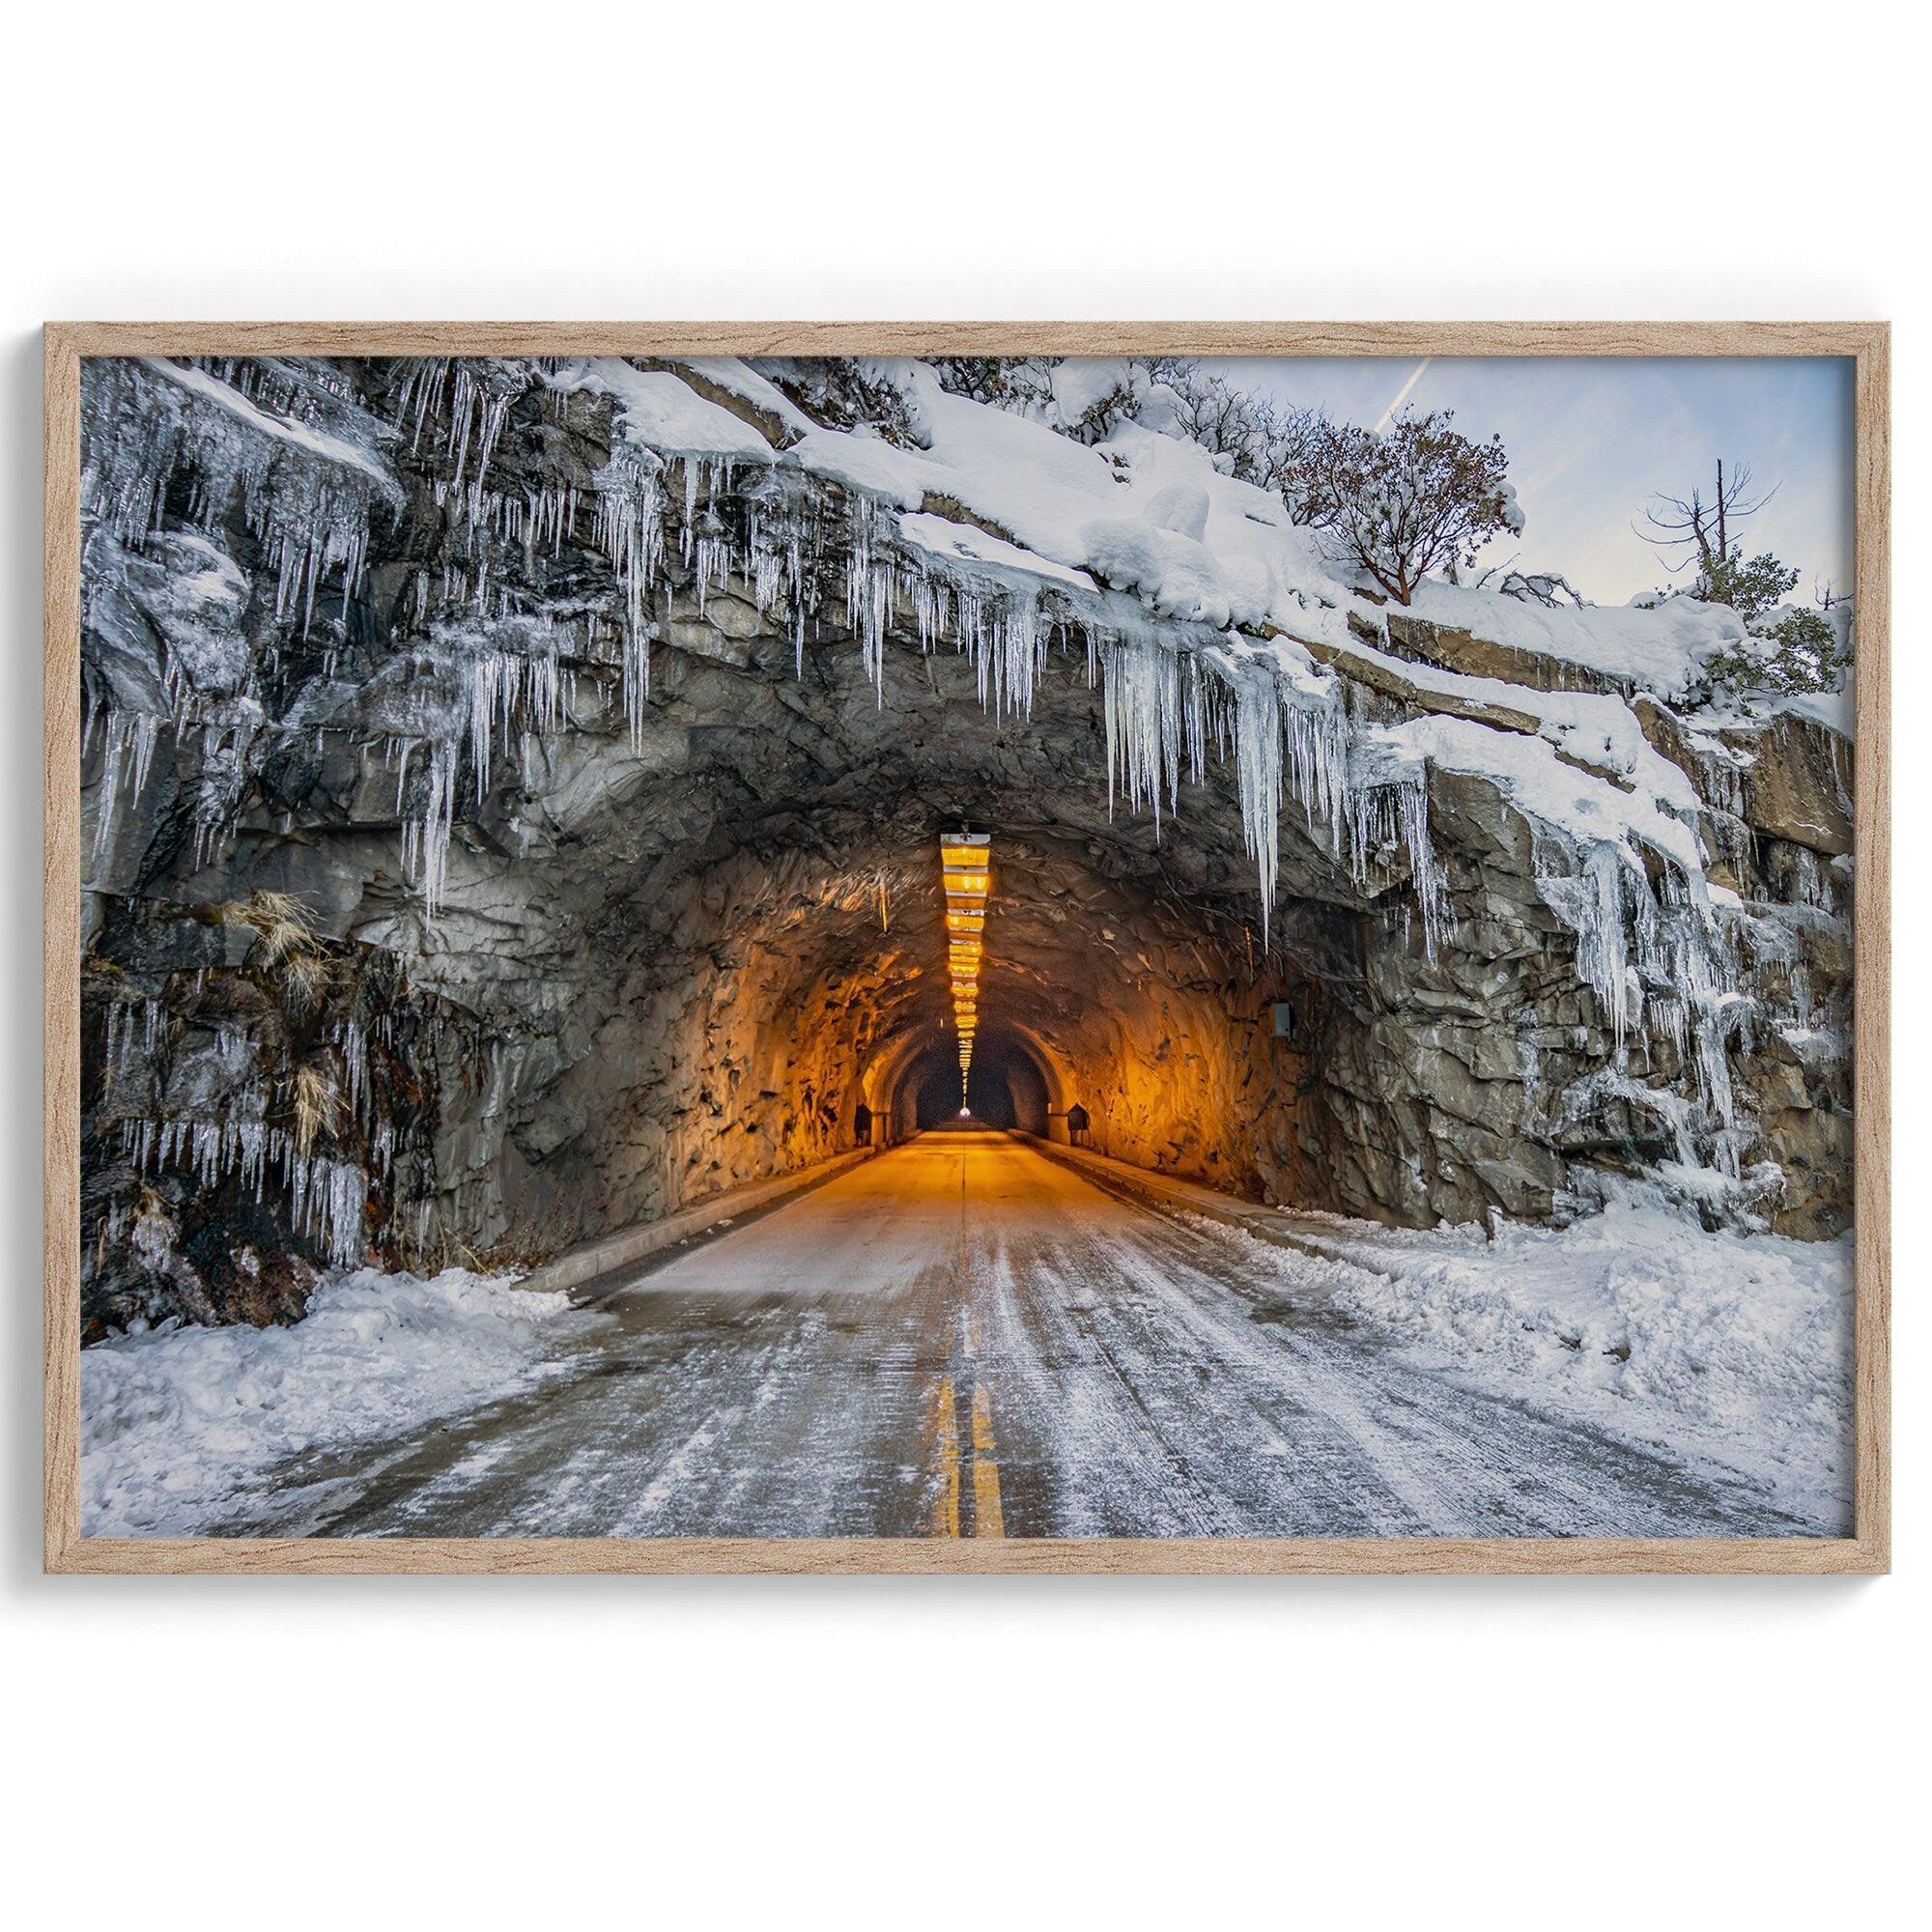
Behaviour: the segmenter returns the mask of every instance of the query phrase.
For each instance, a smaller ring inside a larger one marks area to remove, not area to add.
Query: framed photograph
[[[1881,1571],[1889,1565],[1889,333],[1882,324],[464,325],[60,324],[46,330],[46,1565],[61,1571]]]

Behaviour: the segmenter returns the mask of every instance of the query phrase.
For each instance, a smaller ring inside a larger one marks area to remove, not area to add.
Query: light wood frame
[[[44,1563],[49,1572],[1651,1572],[1882,1573],[1889,1569],[1889,325],[1872,322],[862,323],[52,323],[45,327]],[[1845,1539],[87,1539],[79,1533],[79,382],[82,357],[188,355],[978,355],[1849,356],[1855,360],[1856,593],[1859,636],[1855,689],[1855,1534]]]

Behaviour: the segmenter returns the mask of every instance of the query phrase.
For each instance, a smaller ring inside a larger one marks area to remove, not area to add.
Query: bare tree
[[[1673,574],[1694,561],[1705,583],[1718,583],[1734,556],[1734,528],[1768,504],[1779,485],[1753,497],[1751,494],[1752,477],[1748,466],[1737,465],[1727,478],[1721,459],[1716,466],[1716,489],[1709,499],[1694,486],[1688,499],[1658,492],[1643,513],[1648,528],[1637,531],[1666,557],[1676,556],[1667,566]]]

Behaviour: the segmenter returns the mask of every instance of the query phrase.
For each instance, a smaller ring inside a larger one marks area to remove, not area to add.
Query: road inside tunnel
[[[574,1318],[554,1375],[538,1388],[375,1449],[298,1460],[272,1484],[278,1515],[229,1530],[246,1534],[983,1537],[1790,1534],[1798,1525],[1754,1493],[1556,1415],[1418,1370],[1326,1304],[1322,1264],[1214,1225],[1124,1201],[1011,1135],[956,1120],[867,1161],[786,1206],[613,1283],[596,1308]]]

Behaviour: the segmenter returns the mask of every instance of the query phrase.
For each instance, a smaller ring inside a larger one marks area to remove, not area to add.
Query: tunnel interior
[[[637,861],[599,867],[555,951],[570,958],[569,999],[506,1064],[507,1126],[494,1159],[479,1147],[471,1214],[565,1223],[587,1234],[658,1215],[728,1187],[867,1145],[890,1146],[960,1116],[960,1072],[949,1001],[938,838],[952,825],[981,826],[994,840],[978,1039],[965,1099],[975,1122],[1066,1142],[1073,1109],[1099,1151],[1255,1195],[1324,1205],[1322,1123],[1311,1075],[1320,1031],[1277,1038],[1269,1015],[1289,998],[1311,1016],[1341,1013],[1322,989],[1323,971],[1355,970],[1357,909],[1310,899],[1283,900],[1264,939],[1231,783],[1208,783],[1186,820],[1107,813],[1104,733],[1096,697],[1069,668],[1042,686],[1030,718],[988,717],[970,691],[970,667],[934,658],[883,721],[856,665],[838,668],[817,695],[835,711],[838,744],[800,732],[794,717],[761,729],[756,697],[695,656],[660,668],[657,702],[736,722],[701,737],[713,765],[697,784],[668,779],[631,789],[608,835]],[[463,888],[453,869],[446,926],[463,919]],[[1333,860],[1315,852],[1310,870],[1332,876]]]
[[[438,1156],[444,1217],[469,1231],[540,1225],[586,1237],[866,1145],[888,1146],[959,1114],[959,1073],[948,987],[940,835],[970,823],[994,840],[978,1038],[967,1100],[975,1121],[1065,1141],[1077,1105],[1097,1151],[1250,1194],[1325,1205],[1323,1125],[1311,1079],[1321,1028],[1278,1039],[1268,1019],[1277,1002],[1345,1024],[1323,982],[1359,972],[1360,922],[1332,856],[1303,834],[1298,872],[1337,895],[1282,895],[1264,937],[1232,778],[1212,768],[1178,816],[1111,810],[1101,696],[1056,651],[1026,716],[982,708],[969,661],[940,654],[893,661],[885,706],[855,657],[828,654],[795,686],[785,639],[754,634],[726,656],[665,649],[653,668],[654,713],[684,727],[680,760],[657,770],[576,736],[559,742],[502,813],[520,841],[452,843],[447,890],[415,981],[490,1014],[492,1107],[452,1109]],[[266,839],[248,866],[298,867],[303,847]],[[703,627],[671,634],[714,643],[728,616],[714,595]],[[403,917],[403,893],[375,881],[357,910],[383,899]]]
[[[1049,1136],[1052,1115],[1065,1113],[1050,1107],[1048,1076],[1037,1052],[1011,1029],[992,1028],[979,1036],[964,1091],[965,1117],[981,1125],[1018,1130],[1041,1137]],[[901,1078],[910,1094],[910,1123],[914,1131],[923,1131],[962,1116],[962,1087],[956,1058],[947,1037],[921,1055]],[[902,1099],[897,1110],[900,1120],[907,1118],[907,1103]]]

